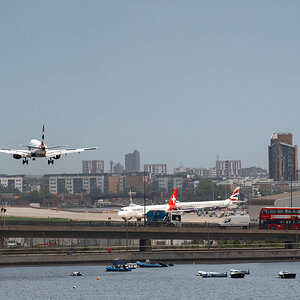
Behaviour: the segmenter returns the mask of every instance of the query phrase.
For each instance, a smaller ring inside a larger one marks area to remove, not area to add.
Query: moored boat
[[[296,273],[289,272],[285,271],[280,271],[278,275],[279,278],[288,279],[292,279],[296,278]]]
[[[246,275],[249,275],[250,274],[250,270],[248,269],[244,270],[230,269],[230,272],[236,272],[234,271],[240,272]]]
[[[69,275],[72,276],[83,276],[83,273],[79,272],[73,272]]]
[[[131,269],[125,266],[125,265],[123,266],[110,266],[106,267],[106,271],[115,272],[124,272],[131,271]]]
[[[231,278],[244,278],[245,274],[245,273],[239,270],[231,270],[230,273]]]
[[[131,267],[130,269],[127,265],[128,264],[127,260],[123,259],[116,259],[114,260],[113,261],[112,266],[110,266],[106,267],[106,271],[115,272],[124,272],[131,271]]]
[[[151,268],[160,267],[168,267],[168,265],[162,262],[158,261],[154,261],[146,260],[145,262],[137,261],[136,264],[140,267],[153,267]]]
[[[227,277],[227,272],[212,272],[198,271],[198,274],[197,275],[202,277],[204,278],[219,277]]]

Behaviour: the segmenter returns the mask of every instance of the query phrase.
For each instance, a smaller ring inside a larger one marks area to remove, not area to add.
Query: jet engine
[[[13,154],[13,158],[17,159],[21,159],[23,157],[19,154]]]
[[[60,155],[56,155],[56,156],[52,158],[57,159],[58,159],[62,156]]]

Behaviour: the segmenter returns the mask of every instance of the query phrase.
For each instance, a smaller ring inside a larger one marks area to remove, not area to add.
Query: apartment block
[[[99,174],[104,173],[104,161],[102,160],[83,160],[82,163],[82,173],[85,174]]]
[[[217,160],[216,163],[216,177],[225,178],[236,178],[241,176],[242,175],[241,160]]]
[[[90,193],[93,188],[95,187],[101,190],[102,193],[108,193],[108,174],[97,174],[93,175],[81,174],[56,174],[52,175],[43,175],[43,183],[44,189],[53,194],[60,194],[58,193],[67,194],[75,194],[85,192]]]
[[[145,164],[144,167],[144,171],[152,175],[163,175],[167,174],[167,164]]]
[[[15,175],[17,176],[2,175],[0,178],[0,184],[4,187],[9,187],[17,189],[21,192],[25,192],[27,187],[27,181],[25,175]]]
[[[281,133],[273,132],[270,141],[270,145],[268,146],[269,166],[269,173],[270,179],[274,179],[274,181],[288,181],[293,180],[294,182],[298,178],[297,174],[298,166],[298,146],[293,145],[293,137],[292,133]]]

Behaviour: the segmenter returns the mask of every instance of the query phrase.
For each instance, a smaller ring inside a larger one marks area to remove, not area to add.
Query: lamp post
[[[290,202],[291,200],[291,207],[293,207],[292,198],[292,174],[291,172],[290,179],[290,186],[291,198]]]
[[[144,206],[144,227],[146,224],[146,203],[145,188],[145,170],[143,175],[144,187],[144,204],[143,202]]]

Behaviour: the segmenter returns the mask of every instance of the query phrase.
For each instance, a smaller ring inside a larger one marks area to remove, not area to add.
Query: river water
[[[256,299],[300,299],[300,262],[282,262],[278,263],[208,264],[183,264],[172,267],[151,269],[139,268],[130,272],[122,273],[111,273],[105,271],[105,266],[99,265],[62,266],[20,267],[10,267],[0,268],[0,299],[108,299],[219,299]],[[210,271],[229,272],[229,268],[244,269],[250,269],[251,274],[242,279],[222,278],[202,278],[196,275],[199,270]],[[297,272],[297,279],[277,279],[276,275],[282,270]],[[85,274],[81,277],[71,277],[70,272],[79,271]]]

